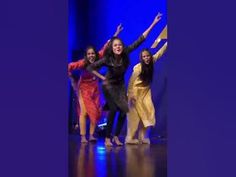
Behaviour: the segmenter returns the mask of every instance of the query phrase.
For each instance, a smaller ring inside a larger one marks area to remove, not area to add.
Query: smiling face
[[[116,39],[115,39],[112,44],[112,50],[115,55],[120,55],[123,51],[123,45],[121,41],[122,40]]]
[[[144,62],[144,63],[148,65],[149,64],[151,60],[151,56],[150,52],[149,52],[145,50],[141,53],[141,58]]]
[[[96,54],[93,48],[89,48],[88,50],[87,48],[86,55],[86,56],[88,60],[90,63],[94,63],[94,62],[96,59]]]

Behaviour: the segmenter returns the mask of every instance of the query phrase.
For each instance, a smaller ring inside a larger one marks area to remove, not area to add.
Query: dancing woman
[[[167,46],[167,41],[164,45],[156,54],[152,56],[149,50],[145,49],[140,52],[140,60],[141,62],[134,66],[132,75],[129,81],[128,90],[128,99],[130,104],[127,122],[127,135],[125,141],[125,143],[131,144],[135,144],[142,143],[150,144],[149,134],[147,136],[148,128],[155,125],[155,109],[152,101],[150,84],[151,84],[153,77],[153,65],[163,54],[166,50]],[[133,139],[137,131],[139,126],[140,126],[138,133],[138,139]]]
[[[124,123],[126,115],[128,111],[128,102],[127,98],[125,85],[124,78],[125,73],[129,65],[129,53],[138,47],[145,39],[153,28],[158,22],[161,18],[162,15],[159,13],[155,18],[152,23],[138,39],[132,44],[127,47],[125,47],[121,39],[116,37],[112,38],[108,47],[105,52],[103,59],[99,60],[88,66],[88,70],[90,71],[98,77],[103,80],[103,91],[104,95],[109,107],[109,111],[108,113],[106,134],[105,143],[106,146],[112,146],[111,138],[111,134],[114,121],[117,112],[119,112],[118,120],[116,127],[115,135],[113,138],[113,142],[117,145],[124,145],[120,141],[118,137],[120,133]],[[107,66],[108,70],[105,77],[96,71],[96,70],[102,66]]]

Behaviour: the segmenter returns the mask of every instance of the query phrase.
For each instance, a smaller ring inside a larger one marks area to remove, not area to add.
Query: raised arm
[[[98,53],[99,55],[99,59],[103,58],[105,49],[107,48],[110,40],[110,38],[104,45],[102,48],[103,49],[100,49]],[[119,34],[123,29],[123,28],[122,24],[119,24],[116,29],[116,31],[113,36],[114,37],[118,36]]]
[[[156,17],[154,19],[152,23],[142,34],[137,40],[127,47],[127,52],[129,53],[131,52],[139,46],[146,38],[155,25],[158,23],[161,18],[162,14],[160,13],[158,13]]]
[[[156,62],[165,52],[167,48],[167,42],[165,42],[165,44],[161,47],[162,48],[158,50],[153,56],[153,62]]]
[[[156,17],[154,19],[151,25],[144,31],[142,35],[145,37],[143,38],[146,38],[155,25],[159,22],[162,16],[161,12],[160,14],[159,12]]]
[[[119,34],[123,29],[122,23],[121,25],[120,23],[117,27],[116,31],[113,36],[113,37],[117,37]]]
[[[167,39],[167,24],[165,27],[156,39],[151,46],[151,48],[156,48],[159,43],[162,39]]]

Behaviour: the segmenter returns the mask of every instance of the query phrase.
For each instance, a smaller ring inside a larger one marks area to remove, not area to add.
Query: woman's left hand
[[[160,12],[159,12],[155,18],[154,21],[154,23],[156,23],[161,19],[162,15]]]

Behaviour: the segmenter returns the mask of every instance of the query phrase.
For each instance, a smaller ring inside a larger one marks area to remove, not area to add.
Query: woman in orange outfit
[[[68,64],[68,74],[71,79],[72,83],[72,85],[76,93],[79,105],[77,105],[77,114],[78,112],[80,130],[81,140],[82,143],[86,143],[88,142],[86,138],[86,117],[88,116],[90,119],[89,141],[96,141],[96,138],[94,136],[96,125],[98,121],[101,116],[101,112],[100,95],[98,83],[98,78],[96,77],[92,74],[88,72],[85,68],[92,63],[103,57],[104,50],[105,50],[108,45],[109,41],[108,40],[101,50],[97,53],[94,47],[91,46],[87,47],[84,58],[79,60],[76,62],[72,62]],[[80,78],[78,82],[75,82],[72,77],[72,73],[70,73],[74,70],[81,70],[81,73]],[[123,29],[124,28],[120,25],[119,25],[114,35],[115,36],[117,36]],[[78,124],[76,124],[76,129],[78,126]]]

